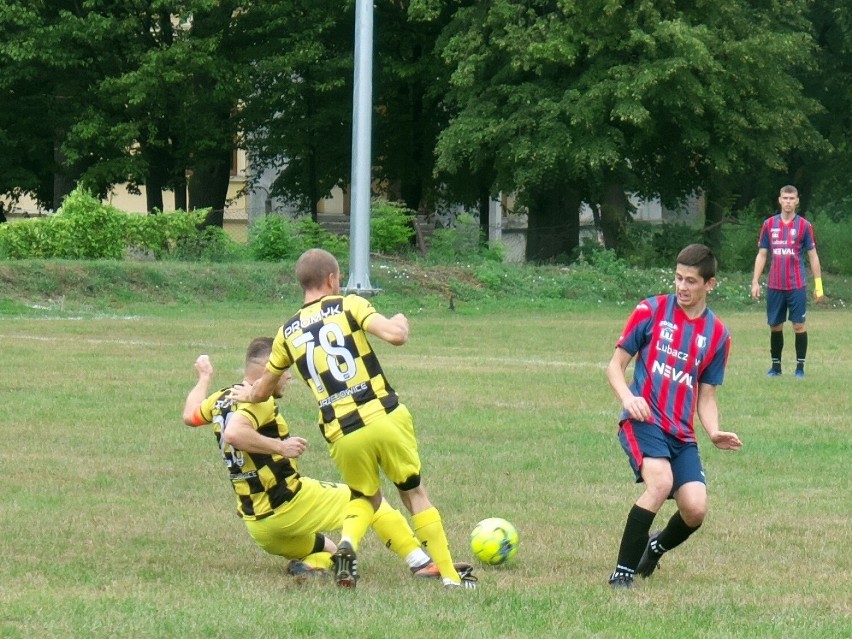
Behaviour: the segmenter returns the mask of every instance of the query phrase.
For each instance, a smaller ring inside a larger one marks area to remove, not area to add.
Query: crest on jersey
[[[697,348],[702,349],[706,346],[707,340],[707,338],[703,335],[698,335],[696,339]]]
[[[674,340],[674,336],[675,332],[678,328],[676,324],[669,322],[665,320],[661,320],[658,324],[660,330],[659,335],[661,340],[671,342]]]

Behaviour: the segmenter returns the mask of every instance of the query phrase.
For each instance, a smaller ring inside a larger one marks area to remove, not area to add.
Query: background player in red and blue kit
[[[813,229],[810,222],[795,213],[800,199],[796,187],[788,185],[781,188],[779,198],[780,212],[764,221],[759,237],[758,252],[755,261],[751,291],[752,299],[760,299],[760,279],[768,259],[770,264],[767,286],[767,317],[770,328],[770,351],[772,366],[767,375],[777,376],[782,374],[781,357],[784,343],[783,324],[788,318],[793,323],[797,363],[795,377],[803,377],[808,344],[808,339],[805,321],[807,301],[807,279],[803,255],[807,253],[815,281],[814,300],[819,301],[823,296],[820,261],[816,249]]]
[[[720,449],[737,450],[743,445],[735,433],[720,430],[715,387],[723,382],[731,337],[725,326],[706,305],[706,297],[715,285],[716,259],[708,247],[692,243],[678,254],[675,277],[675,294],[659,295],[645,299],[634,309],[617,344],[607,370],[607,379],[623,407],[620,420],[619,439],[633,469],[637,482],[644,482],[645,490],[630,510],[620,545],[616,568],[608,581],[614,588],[632,588],[635,573],[647,578],[654,572],[662,554],[681,544],[702,525],[707,509],[707,495],[704,473],[696,442],[693,419],[696,412],[711,441]],[[657,512],[669,497],[674,497],[678,509],[661,532],[650,535],[650,529]],[[635,356],[634,379],[627,385],[626,367]]]

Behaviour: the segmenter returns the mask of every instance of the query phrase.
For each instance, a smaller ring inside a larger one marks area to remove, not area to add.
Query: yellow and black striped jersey
[[[290,436],[287,424],[279,413],[273,397],[261,403],[236,403],[227,397],[232,388],[228,387],[210,395],[202,404],[199,411],[202,418],[214,426],[214,432],[236,496],[239,516],[251,520],[261,519],[272,514],[277,508],[291,500],[299,491],[301,484],[295,461],[279,455],[249,453],[236,449],[224,442],[223,434],[233,414],[240,414],[247,418],[258,433],[265,436],[284,440]]]
[[[292,365],[313,392],[319,408],[318,421],[323,435],[329,443],[365,425],[375,417],[392,411],[399,403],[397,395],[386,379],[379,362],[367,338],[365,330],[376,311],[369,301],[354,294],[345,296],[335,295],[327,296],[308,304],[281,326],[276,335],[267,368],[279,375]]]

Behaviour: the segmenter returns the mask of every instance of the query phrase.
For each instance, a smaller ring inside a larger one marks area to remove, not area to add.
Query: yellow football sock
[[[374,515],[371,526],[385,546],[405,560],[412,551],[420,548],[420,543],[405,518],[399,510],[394,509],[388,502],[384,501]]]
[[[412,516],[414,531],[417,537],[423,544],[426,550],[438,567],[442,577],[456,582],[460,582],[460,576],[454,567],[446,536],[439,511],[434,506]]]
[[[372,505],[365,499],[361,498],[357,498],[349,501],[344,511],[344,516],[341,533],[341,537],[349,540],[352,546],[353,550],[357,550],[359,545],[371,523],[375,515]]]
[[[320,552],[312,553],[302,559],[303,562],[312,568],[316,569],[329,570],[332,564],[331,555],[329,552],[321,551]]]

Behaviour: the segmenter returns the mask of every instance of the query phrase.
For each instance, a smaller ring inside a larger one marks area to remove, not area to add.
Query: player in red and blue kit
[[[711,441],[720,449],[737,450],[743,445],[735,433],[720,430],[715,388],[723,382],[730,344],[730,335],[726,327],[706,305],[706,297],[715,285],[717,261],[710,249],[700,244],[691,244],[678,254],[675,277],[675,293],[647,298],[634,309],[617,344],[607,370],[608,381],[623,407],[618,437],[639,483],[644,482],[645,490],[630,510],[620,545],[616,567],[608,582],[615,588],[633,588],[635,574],[648,577],[654,572],[662,555],[681,544],[702,525],[707,509],[707,493],[703,467],[698,451],[693,422],[696,412]],[[657,513],[668,498],[674,498],[678,509],[663,530],[651,535],[650,529]],[[626,368],[635,357],[634,378],[628,386]]]
[[[799,200],[797,187],[786,185],[780,191],[779,202],[781,209],[779,213],[765,220],[760,232],[752,282],[751,295],[753,299],[760,299],[760,279],[768,259],[770,264],[767,286],[767,317],[770,328],[770,351],[772,366],[766,375],[774,377],[782,374],[781,357],[784,344],[783,325],[788,318],[793,323],[797,364],[795,374],[798,378],[804,377],[804,367],[808,344],[808,337],[805,323],[807,300],[807,278],[803,256],[807,254],[814,277],[816,302],[823,297],[820,261],[816,249],[813,229],[810,222],[795,213]]]

